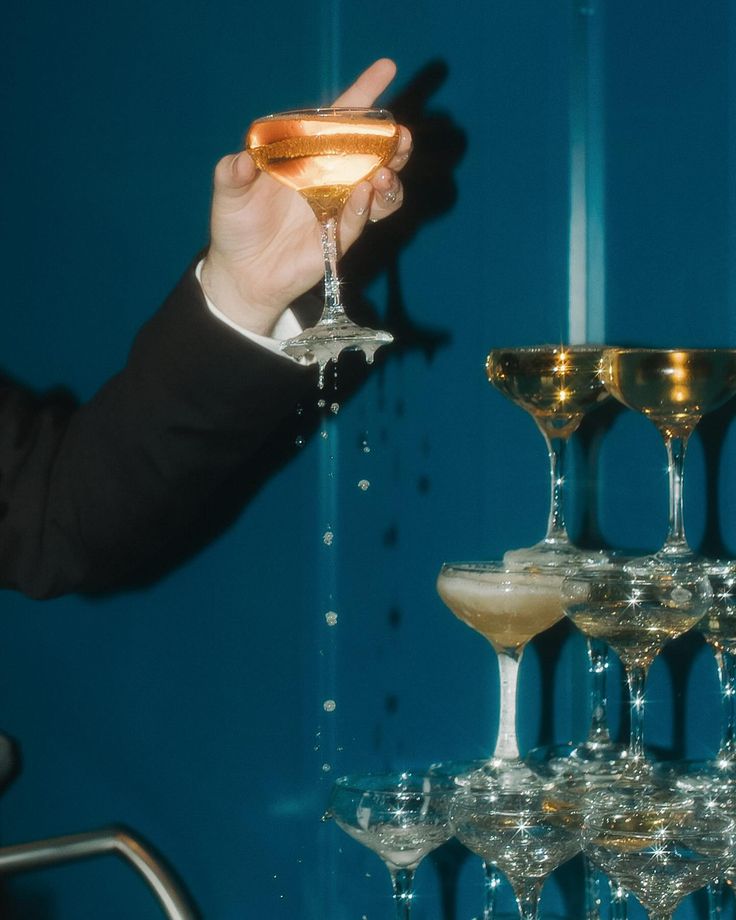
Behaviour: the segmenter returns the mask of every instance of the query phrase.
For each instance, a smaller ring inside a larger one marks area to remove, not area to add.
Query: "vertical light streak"
[[[573,0],[570,78],[570,196],[568,336],[570,343],[601,342],[605,341],[605,199],[603,37],[603,0]]]
[[[728,306],[732,341],[736,336],[736,3],[730,2],[728,6],[728,50],[727,73],[728,84],[727,103],[727,141],[728,145],[727,164],[728,186],[727,228],[728,260]]]

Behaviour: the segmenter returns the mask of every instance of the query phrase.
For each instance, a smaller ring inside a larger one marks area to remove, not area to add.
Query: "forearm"
[[[277,426],[295,411],[296,403],[314,387],[313,373],[247,341],[209,314],[191,271],[137,337],[125,369],[105,385],[89,403],[59,419],[47,414],[24,425],[28,433],[13,473],[0,481],[0,498],[8,503],[8,513],[0,525],[0,582],[35,596],[49,596],[70,591],[100,590],[126,584],[201,513],[209,494],[266,445]],[[0,459],[11,454],[10,445],[0,453]]]

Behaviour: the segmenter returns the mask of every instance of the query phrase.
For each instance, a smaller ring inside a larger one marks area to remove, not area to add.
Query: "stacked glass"
[[[736,351],[635,349],[543,346],[490,352],[487,364],[488,379],[503,393],[532,414],[547,443],[550,462],[550,511],[546,536],[533,547],[506,552],[503,561],[444,564],[437,581],[438,592],[453,613],[487,639],[498,655],[500,698],[498,737],[492,757],[480,762],[435,765],[421,773],[425,799],[436,788],[438,807],[419,806],[416,814],[443,813],[441,834],[434,821],[419,822],[419,834],[427,843],[417,848],[414,831],[408,835],[420,857],[453,834],[483,859],[486,872],[485,920],[490,920],[500,869],[512,885],[523,920],[533,920],[542,882],[556,867],[580,851],[612,881],[612,915],[625,915],[625,889],[631,889],[657,920],[667,918],[680,898],[700,887],[736,878],[733,838],[736,794],[734,782],[733,657],[736,652],[736,564],[702,559],[688,547],[683,524],[683,465],[688,438],[702,416],[736,393]],[[663,437],[669,460],[669,525],[664,547],[653,555],[631,559],[573,546],[566,532],[562,502],[565,446],[587,411],[610,395],[653,420]],[[644,689],[647,670],[666,642],[698,625],[716,654],[724,703],[723,741],[717,758],[712,763],[664,767],[647,759],[643,741]],[[520,662],[527,643],[566,615],[586,636],[594,691],[592,725],[586,741],[522,759],[516,735],[516,688]],[[631,718],[629,746],[612,744],[606,723],[605,658],[609,646],[619,655],[628,677]],[[396,884],[398,870],[362,828],[358,811],[341,826],[384,856]],[[409,916],[410,896],[394,888],[400,918]],[[588,890],[588,916],[596,914],[599,901],[594,887]]]

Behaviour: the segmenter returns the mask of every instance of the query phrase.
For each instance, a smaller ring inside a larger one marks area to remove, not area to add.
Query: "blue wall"
[[[319,821],[333,776],[352,770],[394,767],[486,753],[496,732],[496,671],[489,648],[447,612],[434,592],[435,575],[444,559],[492,558],[541,536],[547,510],[546,462],[542,440],[529,418],[488,389],[482,370],[491,346],[565,340],[569,327],[570,130],[577,126],[570,73],[588,75],[583,108],[589,143],[585,275],[596,282],[572,313],[612,341],[736,345],[736,153],[734,146],[736,15],[728,0],[597,1],[584,15],[567,3],[532,0],[395,5],[387,2],[248,5],[242,3],[151,0],[102,6],[34,0],[6,15],[0,37],[3,143],[4,369],[39,389],[64,384],[84,399],[123,362],[130,339],[205,241],[211,169],[221,154],[237,149],[250,119],[269,111],[324,101],[376,56],[391,55],[398,62],[397,105],[417,131],[417,153],[407,180],[407,220],[371,229],[351,277],[367,280],[361,293],[405,330],[400,342],[357,395],[248,506],[228,533],[151,589],[96,602],[72,598],[41,604],[4,594],[0,659],[0,726],[23,745],[24,772],[0,800],[0,831],[3,844],[123,821],[151,840],[185,879],[206,920],[264,917],[313,920],[390,916],[388,877],[376,858]],[[603,441],[595,470],[578,460],[572,519],[579,530],[586,494],[596,489],[601,535],[614,546],[658,546],[665,527],[664,455],[656,433],[641,419],[620,414]],[[6,915],[27,920],[158,918],[157,908],[123,866],[102,862],[14,879],[5,887]],[[537,645],[559,644],[560,666],[532,651],[524,663],[521,732],[524,745],[585,734],[581,643],[564,627]],[[652,670],[649,742],[702,755],[718,743],[695,728],[693,711],[718,702],[709,653],[692,642]],[[687,520],[693,540],[735,553],[732,416],[725,412],[694,441],[688,463]],[[417,920],[439,919],[437,862],[427,861],[418,878]],[[480,872],[471,858],[459,865],[459,918],[479,911]],[[542,707],[540,685],[555,679],[554,708]],[[376,265],[367,256],[388,250],[399,255]],[[325,623],[327,610],[339,612],[337,627]]]

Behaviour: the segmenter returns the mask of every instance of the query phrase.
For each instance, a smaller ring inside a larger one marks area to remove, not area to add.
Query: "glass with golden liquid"
[[[310,358],[318,362],[322,368],[346,349],[362,350],[370,363],[377,348],[394,340],[390,333],[358,326],[347,318],[340,296],[337,268],[337,229],[341,213],[353,189],[390,161],[399,145],[399,130],[390,112],[382,109],[360,108],[326,108],[293,111],[271,115],[258,119],[251,125],[246,138],[246,147],[258,168],[300,194],[308,202],[320,224],[325,273],[325,303],[322,316],[316,325],[282,344],[282,348],[289,356]]]

